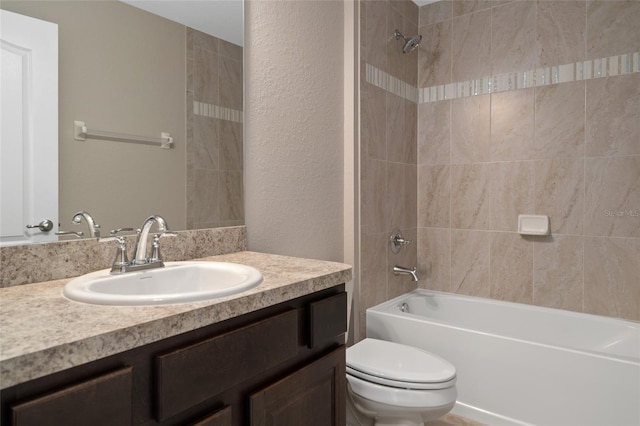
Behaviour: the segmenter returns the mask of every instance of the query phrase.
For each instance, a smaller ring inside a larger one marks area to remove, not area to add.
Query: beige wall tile
[[[509,92],[495,93],[491,95],[491,161],[523,160],[532,159],[534,150],[534,88]]]
[[[411,0],[391,0],[390,3],[392,8],[396,9],[398,11],[410,22],[417,25],[419,17],[419,9],[418,5]]]
[[[243,50],[242,46],[237,45],[221,39],[219,39],[218,47],[220,55],[237,61],[243,61]]]
[[[419,287],[433,290],[450,292],[451,279],[451,229],[447,228],[418,228],[418,259],[420,278]]]
[[[448,83],[452,81],[451,66],[451,40],[452,34],[451,30],[452,26],[451,20],[420,27],[420,33],[423,37],[418,49],[418,87],[426,87]]]
[[[368,22],[367,18],[368,14],[367,9],[368,9],[367,4],[368,2],[364,0],[358,0],[359,8],[359,12],[360,16],[359,23],[359,29],[360,59],[361,63],[367,62],[368,56],[367,52],[369,47],[368,44],[370,44],[366,41]],[[364,81],[363,77],[360,81]],[[362,66],[361,69],[362,72]]]
[[[528,240],[515,233],[492,233],[490,271],[491,269],[491,298],[520,303],[533,303],[533,242]]]
[[[450,227],[450,166],[420,166],[418,177],[418,226],[423,227]]]
[[[386,94],[383,90],[364,82],[361,92],[361,141],[368,158],[386,160]]]
[[[490,195],[491,183],[489,169],[489,164],[472,164],[468,165],[451,165],[451,228],[476,229],[489,229],[490,225],[490,212],[491,204]]]
[[[456,230],[451,230],[451,291],[456,293],[482,297],[491,297],[490,278],[490,260],[491,232],[478,231]]]
[[[490,95],[483,95],[451,100],[451,163],[456,164],[482,162],[486,162],[490,160],[490,138],[491,110],[490,103],[491,99]]]
[[[535,161],[535,214],[549,215],[552,234],[559,233],[581,235],[583,230],[584,192],[584,159],[560,159]]]
[[[387,50],[387,45],[391,38],[392,34],[387,34],[387,17],[390,12],[390,7],[386,1],[365,1],[365,23],[364,36],[361,40],[365,47],[364,51],[365,57],[365,61],[379,69],[386,70],[388,65]]]
[[[386,110],[387,124],[386,128],[387,148],[387,159],[390,161],[412,164],[416,164],[417,160],[417,146],[416,142],[417,134],[417,104],[390,93],[386,94],[387,104]]]
[[[392,156],[390,153],[388,157],[392,162],[394,160],[409,164],[417,165],[417,130],[418,106],[414,101],[404,100],[404,107],[405,111],[404,120],[404,140],[405,141],[403,152],[397,157]],[[388,143],[388,149],[391,144]]]
[[[494,6],[494,2],[490,0],[453,0],[453,16],[455,17],[459,16],[480,11]]]
[[[585,54],[586,20],[586,1],[560,0],[554,1],[537,1],[537,40],[539,52],[539,58],[537,66],[544,67],[577,62],[584,60]]]
[[[194,49],[196,48],[206,50],[215,55],[218,54],[219,39],[207,34],[188,27],[187,28],[187,45]]]
[[[219,171],[220,180],[219,201],[220,221],[227,221],[244,220],[243,205],[243,175],[242,171]]]
[[[442,0],[419,7],[419,22],[420,26],[429,25],[447,20],[452,17],[452,7],[453,1],[449,0]]]
[[[192,143],[187,144],[187,157],[189,168],[217,170],[219,166],[219,129],[220,121],[209,117],[198,116],[193,115],[193,136]]]
[[[555,235],[547,237],[536,238],[534,245],[534,291],[533,296],[535,305],[581,312],[583,308],[583,238],[578,236]]]
[[[398,163],[389,163],[388,168],[388,194],[389,222],[387,228],[389,233],[396,227],[403,229],[410,229],[416,227],[417,204],[416,196],[417,172],[416,166]]]
[[[450,124],[450,101],[442,101],[444,102],[426,103],[418,104],[418,138],[417,142],[418,148],[418,165],[440,165],[449,164],[450,160],[450,133],[452,128]]]
[[[585,267],[585,312],[596,314],[623,318],[636,321],[640,320],[640,261],[640,239],[600,238],[587,237],[585,241],[584,263]]]
[[[215,170],[194,169],[190,170],[188,174],[192,176],[193,182],[193,193],[187,195],[188,206],[193,206],[193,208],[187,210],[193,213],[191,216],[194,223],[216,223],[219,219],[219,208],[220,204],[219,187],[219,172]]]
[[[630,237],[640,237],[640,156],[628,156],[630,157],[589,158],[585,159],[585,198],[584,231],[585,235]]]
[[[640,2],[633,0],[624,1],[602,0],[588,0],[587,5],[587,26],[586,59],[594,59],[638,51],[640,46],[640,31],[638,31],[638,22],[640,22]]]
[[[491,197],[491,229],[506,231],[517,231],[518,214],[531,214],[535,209],[535,201],[534,190],[535,174],[534,162],[514,162],[490,163]]]
[[[363,175],[361,195],[361,227],[364,235],[385,232],[387,231],[387,225],[390,212],[388,206],[387,163],[379,160],[368,160],[366,168],[367,174]]]
[[[219,165],[219,169],[226,171],[243,171],[243,124],[224,120],[218,120],[219,124],[220,150],[219,151],[220,158]]]
[[[240,61],[220,56],[219,59],[219,78],[220,104],[221,106],[237,110],[243,110],[243,63]]]
[[[536,1],[517,1],[490,9],[492,13],[491,32],[491,52],[492,74],[496,74],[534,69],[537,63],[536,46]]]
[[[219,78],[218,59],[216,55],[212,55],[209,50],[202,49],[197,46],[194,49],[194,66],[193,77],[194,97],[196,101],[218,104],[219,100],[219,91],[218,82]]]
[[[387,263],[388,237],[384,234],[362,235],[361,275],[360,290],[360,309],[365,310],[370,307],[387,300]]]
[[[570,158],[582,157],[584,153],[585,127],[585,81],[574,82],[535,88],[535,140],[532,151],[533,158],[545,159],[572,157]]]
[[[640,73],[597,79],[587,81],[586,92],[586,156],[604,156],[640,154]]]
[[[491,75],[491,52],[492,48],[491,41],[491,10],[486,10],[481,12],[457,17],[452,20],[452,52],[451,56],[452,66],[452,81],[456,82],[480,78]]]

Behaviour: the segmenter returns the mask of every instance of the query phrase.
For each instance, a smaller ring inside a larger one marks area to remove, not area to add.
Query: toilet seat
[[[456,379],[456,371],[454,366],[447,361],[429,352],[413,347],[393,342],[367,338],[347,349],[346,361],[347,365],[347,374],[375,384],[403,389],[427,390],[432,389],[442,389],[454,386]]]
[[[369,401],[374,401],[392,407],[417,408],[451,406],[456,402],[457,392],[455,385],[441,389],[426,390],[404,389],[372,383],[347,374],[349,392],[358,397],[362,397]]]

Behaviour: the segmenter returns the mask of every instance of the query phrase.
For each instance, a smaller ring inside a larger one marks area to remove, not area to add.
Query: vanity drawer
[[[49,425],[82,426],[90,425],[94,426],[131,425],[132,417],[132,367],[126,367],[105,375],[99,376],[81,383],[67,387],[38,398],[16,404],[11,407],[13,420],[13,426],[45,426]]]
[[[347,293],[343,292],[335,295],[309,304],[308,335],[308,347],[313,349],[333,339],[347,331]]]
[[[209,399],[243,381],[296,355],[298,350],[298,310],[290,310],[281,314],[273,316],[241,328],[156,357],[157,389],[156,418],[161,421]]]

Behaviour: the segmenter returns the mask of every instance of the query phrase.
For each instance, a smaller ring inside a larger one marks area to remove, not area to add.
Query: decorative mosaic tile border
[[[419,103],[427,103],[492,93],[511,91],[534,87],[538,87],[569,82],[621,75],[640,72],[640,51],[621,55],[543,68],[522,72],[507,73],[478,79],[422,88],[417,88],[369,64],[366,64],[365,77],[367,82],[403,98]]]
[[[365,78],[368,83],[406,99],[414,102],[418,102],[418,90],[416,87],[409,84],[367,63],[365,69]]]
[[[243,111],[236,110],[220,106],[202,102],[194,101],[193,112],[196,115],[240,123],[243,123]]]

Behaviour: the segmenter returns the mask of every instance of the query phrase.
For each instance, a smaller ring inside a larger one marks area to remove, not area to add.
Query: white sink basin
[[[240,264],[202,261],[204,262],[165,262],[165,267],[126,273],[112,276],[109,269],[102,270],[84,275],[74,279],[65,285],[63,295],[72,300],[92,304],[109,305],[156,305],[206,300],[238,293],[255,287],[263,281],[263,276],[256,268]]]

